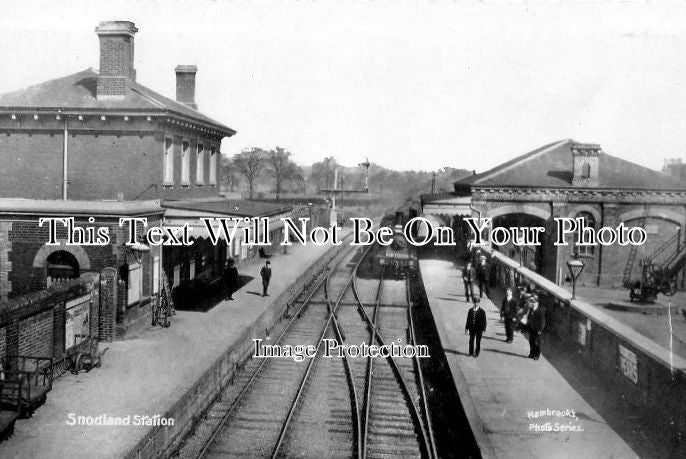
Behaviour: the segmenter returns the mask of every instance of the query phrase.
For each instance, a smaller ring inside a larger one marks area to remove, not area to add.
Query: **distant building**
[[[683,163],[681,158],[673,158],[671,159],[665,159],[663,168],[662,172],[670,176],[677,178],[681,180],[686,180],[686,164]]]
[[[422,209],[424,213],[453,220],[454,227],[462,229],[459,216],[492,217],[494,226],[544,226],[547,230],[541,247],[523,251],[505,245],[499,249],[516,259],[523,255],[546,277],[558,283],[564,282],[567,276],[566,263],[576,251],[586,265],[581,283],[620,287],[626,278],[641,279],[640,261],[643,257],[653,255],[658,248],[666,246],[662,256],[666,257],[674,253],[678,247],[684,248],[683,228],[686,223],[686,182],[674,178],[603,152],[599,145],[579,143],[573,140],[562,140],[514,158],[488,171],[454,182],[454,193],[422,196]],[[648,234],[647,242],[634,253],[634,263],[630,262],[630,248],[615,244],[608,246],[580,246],[572,238],[569,245],[554,246],[553,217],[582,217],[587,225],[597,229],[604,226],[615,227],[623,222],[627,226],[642,226]]]

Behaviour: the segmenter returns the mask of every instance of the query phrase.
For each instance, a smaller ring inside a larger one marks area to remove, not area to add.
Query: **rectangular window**
[[[235,237],[232,241],[231,246],[232,244],[232,248],[231,251],[232,257],[238,257],[239,253],[239,241],[238,237]]]
[[[202,144],[198,144],[197,149],[197,156],[196,179],[196,184],[200,185],[204,184],[204,147]]]
[[[142,278],[142,270],[140,264],[133,264],[129,266],[128,281],[128,306],[140,301],[141,296]]]
[[[189,185],[190,179],[190,145],[189,141],[185,140],[182,143],[182,149],[181,182],[182,185]]]
[[[165,138],[164,153],[164,178],[163,183],[166,185],[172,185],[173,183],[174,164],[173,138]]]
[[[217,181],[217,152],[216,147],[211,147],[210,150],[209,173],[209,185],[216,185]]]
[[[177,286],[180,284],[180,280],[181,276],[180,277],[181,268],[178,264],[174,266],[173,273],[173,285],[171,286]]]

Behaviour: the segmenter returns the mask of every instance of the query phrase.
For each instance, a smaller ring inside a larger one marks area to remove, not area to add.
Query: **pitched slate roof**
[[[104,216],[128,216],[152,214],[162,214],[164,210],[159,200],[135,201],[76,200],[29,199],[21,198],[0,198],[0,214],[22,215],[20,214],[37,215],[66,216],[89,216],[93,215]]]
[[[544,146],[499,165],[485,172],[471,176],[455,182],[456,189],[466,186],[505,187],[578,188],[572,186],[573,170],[572,147],[576,142],[570,138]],[[599,156],[598,177],[598,186],[593,188],[616,189],[673,190],[686,191],[686,182],[620,158],[601,152]]]
[[[52,111],[69,109],[95,112],[108,111],[128,111],[146,113],[170,113],[179,115],[201,123],[208,124],[229,136],[235,134],[234,130],[204,115],[198,111],[186,105],[161,95],[150,89],[136,82],[127,82],[126,94],[124,98],[97,99],[96,92],[98,72],[90,68],[83,71],[57,79],[51,80],[16,91],[0,95],[0,110],[4,111],[19,110]]]

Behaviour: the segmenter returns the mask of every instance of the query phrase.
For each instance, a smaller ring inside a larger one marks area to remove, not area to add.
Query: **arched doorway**
[[[532,245],[518,246],[511,241],[505,245],[494,247],[501,252],[531,270],[543,274],[546,270],[544,264],[546,260],[545,253],[547,242],[545,233],[539,235],[541,246],[536,246]],[[508,229],[518,227],[530,228],[537,227],[546,227],[546,221],[541,217],[525,213],[507,213],[493,217],[492,228],[503,227]]]
[[[46,275],[47,287],[72,279],[78,278],[80,275],[80,266],[75,256],[67,251],[59,250],[51,253],[46,260]]]

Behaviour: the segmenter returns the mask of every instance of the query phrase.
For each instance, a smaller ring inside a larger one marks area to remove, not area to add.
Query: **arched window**
[[[581,171],[581,177],[584,178],[589,178],[590,176],[591,168],[590,164],[586,163],[585,162],[582,166]]]
[[[593,257],[595,252],[595,246],[589,245],[577,245],[577,237],[575,232],[574,243],[574,250],[578,253],[580,257]],[[584,222],[585,227],[596,228],[596,222],[594,217],[591,213],[583,211],[576,214],[575,219],[582,218]],[[584,172],[586,169],[586,167],[591,167],[586,164],[584,166]]]

